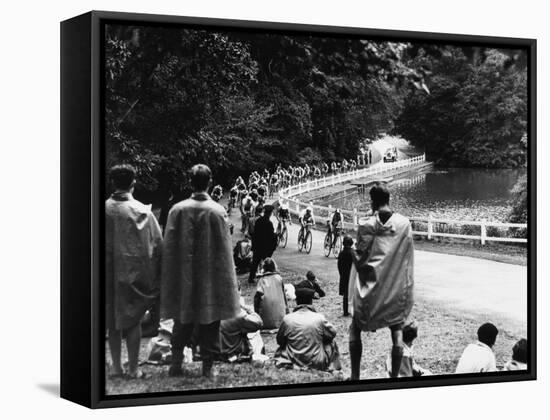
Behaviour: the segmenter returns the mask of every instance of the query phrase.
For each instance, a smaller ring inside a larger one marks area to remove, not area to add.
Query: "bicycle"
[[[228,215],[229,216],[230,216],[233,208],[235,208],[236,202],[236,198],[234,197],[230,197],[228,203],[227,211]]]
[[[310,230],[310,224],[307,224],[301,228],[298,237],[298,248],[300,253],[305,247],[305,250],[308,255],[311,251],[312,243],[312,234]],[[305,230],[305,235],[304,233]]]
[[[287,244],[288,238],[288,233],[287,224],[286,220],[282,220],[280,224],[279,225],[277,233],[277,245],[282,248],[285,248]]]
[[[333,235],[332,230],[327,231],[324,240],[324,255],[328,258],[332,252],[335,257],[338,257],[342,247],[342,236],[343,234],[342,229],[338,228],[335,231],[335,238]]]

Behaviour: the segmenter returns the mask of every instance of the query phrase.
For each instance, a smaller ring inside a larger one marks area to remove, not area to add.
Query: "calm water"
[[[506,221],[512,205],[511,190],[519,177],[525,171],[518,169],[500,169],[496,170],[451,168],[442,170],[438,168],[429,173],[394,181],[389,184],[392,208],[408,216],[426,217],[430,211],[435,217],[468,220],[477,220],[486,219],[492,221]],[[355,193],[343,198],[328,198],[323,201],[325,205],[339,206],[343,208],[363,210],[369,207],[369,199],[368,194],[359,194]]]

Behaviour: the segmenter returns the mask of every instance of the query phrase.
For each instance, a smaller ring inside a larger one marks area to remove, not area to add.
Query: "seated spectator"
[[[296,289],[309,288],[315,292],[314,299],[318,299],[325,296],[325,292],[321,288],[319,282],[316,278],[315,274],[311,271],[308,271],[306,275],[306,279],[302,281],[296,285]]]
[[[477,330],[478,340],[476,343],[469,344],[465,349],[459,361],[456,369],[456,373],[475,373],[496,371],[496,360],[492,348],[496,341],[498,330],[492,323],[485,323]]]
[[[289,312],[295,307],[296,299],[295,289],[294,285],[293,285],[289,283],[285,283],[284,286],[285,295],[288,309],[287,312]]]
[[[316,312],[312,305],[314,290],[307,288],[302,289],[296,289],[296,298],[297,306],[293,312],[285,316],[277,334],[277,342],[279,346],[275,354],[276,365],[280,367],[287,366],[296,366],[302,368],[309,368],[321,370],[341,370],[338,348],[334,339],[336,335],[336,328],[328,322],[324,315]]]
[[[220,350],[222,359],[231,362],[247,360],[251,360],[254,354],[261,354],[263,349],[263,343],[260,335],[259,342],[256,340],[250,341],[258,333],[263,324],[262,320],[258,314],[250,307],[244,304],[244,300],[241,296],[241,310],[238,316],[234,318],[226,320],[222,320],[220,324]],[[260,343],[260,349],[255,349],[253,343]]]
[[[252,244],[249,237],[247,235],[245,238],[237,242],[234,248],[233,252],[233,256],[237,274],[241,274],[246,273],[250,270],[252,263],[253,256],[252,249]]]
[[[275,329],[279,328],[283,318],[287,312],[287,302],[282,277],[278,274],[275,261],[269,257],[265,259],[262,267],[263,273],[259,276],[256,293],[254,297],[254,309],[260,316],[263,322],[263,329]]]
[[[527,370],[528,367],[527,362],[527,339],[520,339],[514,346],[512,352],[512,360],[506,363],[503,370],[508,371]]]
[[[173,319],[166,319],[159,321],[157,330],[158,332],[156,336],[151,338],[148,344],[147,348],[148,360],[144,363],[158,365],[167,364],[171,364],[172,355],[171,348],[171,341],[174,323]],[[193,362],[193,355],[192,344],[189,342],[189,346],[184,347],[184,363],[189,363]]]
[[[432,374],[429,370],[421,368],[414,360],[413,343],[418,335],[418,329],[416,323],[412,322],[404,326],[403,331],[403,354],[399,372],[397,377],[414,377],[426,375]],[[392,358],[390,354],[386,361],[386,369],[389,377],[392,377],[391,373],[392,365]]]

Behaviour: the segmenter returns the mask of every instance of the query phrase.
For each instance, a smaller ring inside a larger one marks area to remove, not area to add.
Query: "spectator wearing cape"
[[[225,209],[219,204],[213,201],[206,192],[211,182],[211,172],[207,166],[199,164],[191,168],[191,182],[194,192],[190,198],[174,205],[169,214],[165,233],[163,253],[161,303],[161,318],[174,318],[174,329],[172,339],[172,365],[168,374],[178,376],[183,373],[181,367],[184,346],[190,342],[194,324],[198,326],[198,333],[204,376],[210,376],[213,360],[219,352],[219,329],[220,321],[236,317],[240,311],[238,287],[232,253],[231,238]]]
[[[131,165],[117,165],[110,169],[110,175],[115,191],[105,203],[105,293],[106,325],[109,332],[109,343],[113,365],[113,375],[122,375],[121,358],[121,340],[124,333],[128,347],[129,369],[128,374],[132,377],[143,376],[137,367],[141,332],[140,323],[144,314],[153,304],[159,292],[160,280],[160,263],[162,247],[162,234],[158,223],[149,206],[134,199],[132,195],[136,172]]]
[[[374,215],[359,219],[354,263],[350,273],[348,292],[352,318],[349,341],[351,361],[352,379],[359,379],[361,352],[362,354],[361,331],[372,331],[383,328],[390,328],[392,339],[392,375],[398,375],[403,354],[402,330],[413,306],[413,289],[414,253],[411,223],[407,218],[391,210],[389,206],[390,195],[385,183],[377,183],[370,189],[371,204]]]

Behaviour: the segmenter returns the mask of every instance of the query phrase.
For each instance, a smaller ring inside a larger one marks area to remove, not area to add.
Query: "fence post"
[[[296,212],[299,216],[300,212],[300,209],[299,202],[296,202]]]
[[[428,225],[427,229],[428,234],[427,235],[427,239],[430,240],[432,239],[433,230],[432,217],[432,213],[429,213],[428,216]]]
[[[358,219],[357,210],[355,207],[353,210],[353,222],[354,226],[357,226],[358,222]]]
[[[483,219],[480,226],[481,228],[481,245],[485,245],[487,236],[486,224],[486,220],[484,219]]]

